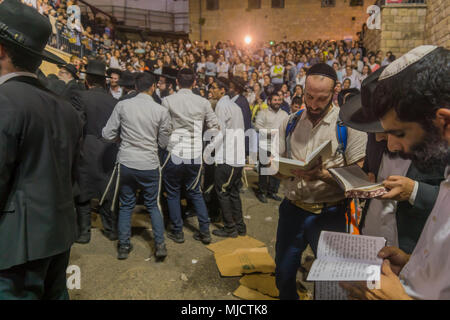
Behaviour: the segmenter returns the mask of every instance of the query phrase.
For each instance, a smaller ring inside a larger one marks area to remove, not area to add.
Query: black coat
[[[105,190],[116,161],[118,146],[114,143],[106,142],[102,137],[102,130],[105,126],[118,100],[114,99],[107,91],[102,88],[94,88],[89,90],[76,92],[70,100],[79,113],[84,125],[83,129],[83,142],[81,152],[81,157],[79,167],[79,175],[80,195],[77,201],[84,202],[96,198],[100,198]]]
[[[30,77],[15,77],[0,86],[0,270],[35,260],[50,257],[69,250],[75,239],[77,222],[74,204],[74,190],[73,185],[77,158],[78,160],[82,128],[80,120],[70,103],[58,97],[46,89],[36,80]]]
[[[63,97],[69,100],[70,100],[72,96],[76,94],[76,91],[82,90],[81,91],[85,90],[85,87],[75,79],[73,79],[67,83],[65,89],[62,94]]]
[[[246,131],[252,127],[252,120],[251,122],[252,115],[248,101],[244,96],[240,95],[239,95],[235,102],[241,109],[243,115],[245,132]],[[250,154],[249,153],[249,137],[246,137],[245,141],[245,145],[246,155]]]

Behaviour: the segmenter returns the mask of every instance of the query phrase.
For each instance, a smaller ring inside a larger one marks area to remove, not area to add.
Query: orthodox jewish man
[[[90,214],[91,210],[90,201],[94,199],[101,199],[114,167],[118,149],[115,143],[108,143],[102,139],[102,129],[106,124],[118,100],[109,94],[106,88],[106,66],[102,61],[91,60],[87,67],[85,80],[88,91],[79,91],[72,97],[71,101],[83,120],[83,139],[82,152],[79,168],[79,175],[80,195],[77,200],[77,209],[79,229],[80,234],[77,243],[88,243],[90,240],[91,218]],[[99,212],[102,219],[103,233],[109,240],[117,240],[117,212],[112,209],[113,187],[99,207]]]
[[[75,189],[73,185],[82,127],[76,112],[70,104],[45,88],[37,78],[35,72],[44,60],[56,64],[65,63],[56,56],[44,50],[52,30],[49,21],[35,10],[15,0],[5,0],[0,2],[0,265],[0,300],[13,299],[69,299],[66,283],[66,269],[69,261],[70,249],[76,238],[76,217],[74,201]]]

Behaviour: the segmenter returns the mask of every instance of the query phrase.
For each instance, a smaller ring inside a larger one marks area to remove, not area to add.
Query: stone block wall
[[[363,42],[364,42],[364,46],[368,51],[372,51],[375,52],[380,49],[381,45],[381,30],[377,30],[375,29],[373,30],[367,30],[364,37]]]
[[[381,11],[381,31],[380,48],[383,52],[390,51],[397,57],[398,57],[417,46],[424,44],[425,38],[425,29],[426,21],[427,5],[419,4],[411,4],[403,5],[399,4],[397,5],[392,5],[384,6]]]
[[[262,0],[260,9],[247,10],[248,0],[219,0],[219,10],[215,11],[206,10],[206,0],[189,0],[190,26],[190,40],[200,40],[200,1],[202,10],[201,17],[205,19],[205,23],[201,28],[201,39],[215,42],[219,40],[232,40],[236,42],[242,41],[247,34],[252,36],[255,41],[267,41],[331,39],[339,40],[348,37],[356,39],[356,32],[360,31],[363,23],[367,21],[368,15],[366,9],[373,1],[364,1],[364,6],[351,7],[348,0],[336,0],[335,7],[322,8],[320,0],[285,0],[285,8],[279,9],[271,9],[271,0]]]
[[[445,47],[450,50],[450,0],[427,0],[428,5],[426,17],[425,44],[433,44]]]

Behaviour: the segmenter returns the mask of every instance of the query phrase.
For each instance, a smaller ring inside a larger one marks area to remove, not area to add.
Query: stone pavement
[[[85,245],[76,244],[72,247],[70,265],[79,265],[81,272],[81,290],[74,289],[69,291],[71,298],[76,300],[111,299],[127,300],[131,299],[192,300],[221,300],[238,299],[231,294],[239,287],[239,277],[221,277],[215,262],[213,253],[201,243],[193,239],[193,234],[198,225],[196,217],[186,218],[184,231],[186,241],[182,244],[177,244],[166,238],[168,257],[162,262],[156,262],[153,255],[154,249],[154,244],[149,216],[142,207],[137,207],[133,216],[132,241],[134,248],[127,260],[117,261],[116,241],[111,242],[102,235],[99,228],[101,224],[99,216],[93,214],[93,226],[91,242]],[[248,229],[248,235],[265,243],[272,257],[275,257],[275,244],[279,202],[269,199],[267,204],[260,203],[256,198],[251,188],[258,176],[253,171],[248,174],[249,190],[245,190],[242,194],[243,211]],[[213,243],[224,239],[212,235]],[[307,289],[312,290],[312,285],[308,283],[303,283]],[[303,256],[312,254],[310,250]],[[216,227],[212,224],[211,231]],[[297,279],[301,279],[300,272]]]

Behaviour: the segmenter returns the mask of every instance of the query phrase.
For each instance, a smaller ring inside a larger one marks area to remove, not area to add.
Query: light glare
[[[252,40],[253,39],[249,36],[246,36],[244,40],[246,44],[250,44]]]

